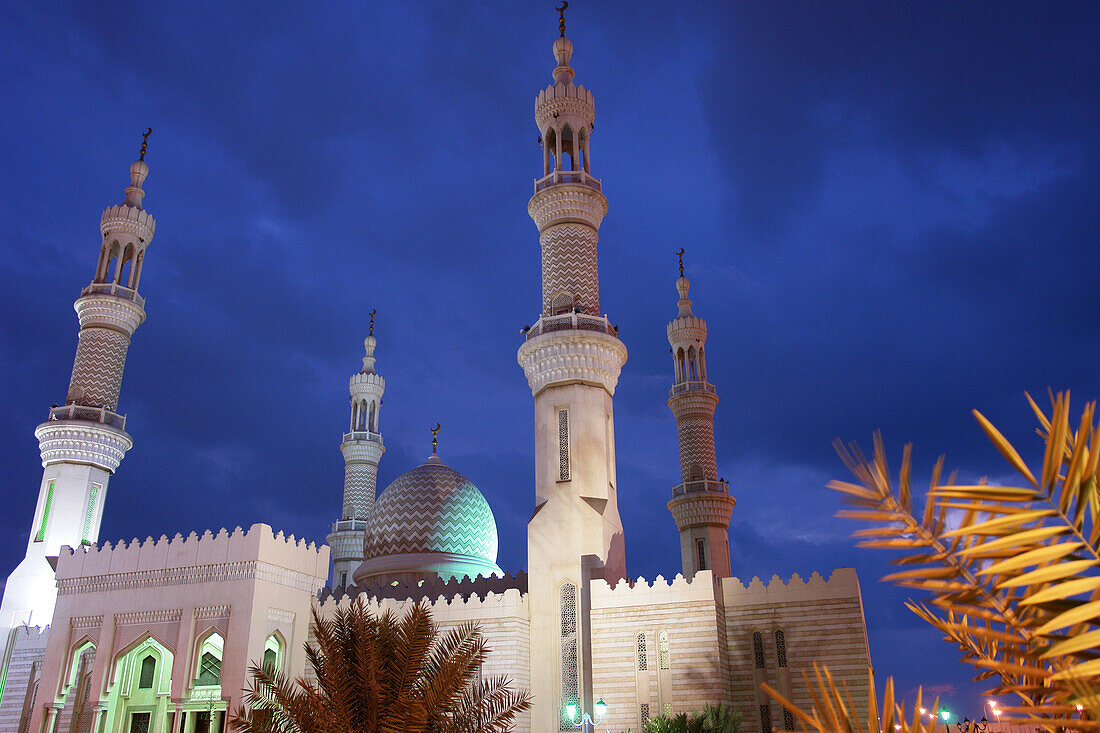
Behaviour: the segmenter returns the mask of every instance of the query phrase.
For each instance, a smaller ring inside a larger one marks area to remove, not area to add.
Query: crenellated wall
[[[812,707],[812,700],[802,678],[802,673],[812,674],[814,662],[828,666],[837,681],[846,684],[858,709],[866,704],[868,692],[867,672],[870,662],[859,583],[854,568],[839,568],[827,580],[815,571],[805,582],[797,574],[786,582],[775,576],[766,584],[756,577],[746,586],[737,578],[722,579],[721,590],[725,613],[726,648],[728,652],[733,701],[742,714],[742,732],[761,733],[760,705],[767,705],[772,726],[784,728],[783,709],[756,689],[758,681],[765,681],[782,691],[789,691],[793,701],[800,706]],[[765,667],[757,669],[753,644],[753,632],[761,633]],[[781,666],[776,630],[783,631],[786,666]]]
[[[373,613],[393,612],[400,615],[413,603],[423,601],[429,603],[434,624],[443,631],[471,621],[478,624],[490,650],[489,656],[482,670],[483,679],[503,675],[512,680],[514,689],[530,689],[530,608],[528,595],[515,587],[499,592],[487,591],[482,595],[472,591],[467,595],[439,595],[432,598],[413,593],[405,594],[403,599],[381,598],[364,593],[354,594],[326,594],[317,606],[322,616],[332,615],[339,608],[346,608],[360,598]],[[521,717],[515,730],[519,733],[527,733],[531,728],[530,715]],[[476,582],[466,579],[467,590],[471,590]],[[303,671],[308,680],[313,678],[312,669]]]
[[[248,665],[262,661],[267,638],[274,635],[281,641],[281,665],[294,677],[306,667],[303,646],[307,636],[311,605],[328,574],[329,550],[276,532],[263,523],[250,528],[162,538],[76,548],[63,547],[57,562],[58,599],[44,661],[39,696],[30,730],[37,730],[48,715],[61,722],[71,718],[74,699],[69,682],[78,651],[90,643],[96,650],[89,685],[89,700],[112,727],[125,715],[123,688],[130,680],[116,663],[132,650],[153,643],[170,655],[170,665],[161,672],[157,715],[190,714],[236,707],[246,684]],[[220,690],[196,689],[202,640],[215,631],[222,636]]]

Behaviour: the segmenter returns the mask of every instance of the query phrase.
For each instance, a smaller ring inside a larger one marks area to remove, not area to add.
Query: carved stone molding
[[[163,609],[115,614],[114,619],[115,626],[130,625],[143,625],[170,622],[179,622],[182,617],[182,609]]]
[[[528,204],[528,213],[535,222],[540,232],[550,226],[567,223],[578,223],[587,225],[598,229],[608,209],[608,202],[602,193],[594,188],[578,183],[561,183],[544,188],[533,195]]]
[[[520,348],[516,357],[527,377],[533,396],[549,386],[572,383],[583,383],[601,386],[612,396],[621,370],[627,359],[627,347],[617,338],[600,332],[576,330],[568,330],[542,334],[526,341]]]
[[[74,304],[81,328],[106,328],[124,333],[129,337],[146,318],[145,310],[133,301],[126,298],[108,294],[90,294],[78,298]]]
[[[113,473],[118,467],[124,455],[133,445],[132,440],[128,434],[121,430],[99,423],[70,420],[54,420],[39,424],[34,433],[39,442],[43,468],[50,463],[66,462],[91,464]]]
[[[101,232],[104,237],[114,234],[128,234],[142,241],[147,244],[153,238],[156,224],[154,217],[142,209],[124,204],[109,207],[104,211],[101,220]]]

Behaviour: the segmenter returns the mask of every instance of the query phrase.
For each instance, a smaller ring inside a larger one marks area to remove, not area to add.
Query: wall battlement
[[[859,586],[854,567],[835,569],[827,580],[815,570],[806,581],[796,574],[786,581],[775,575],[766,583],[756,576],[746,585],[737,577],[715,578],[711,570],[700,571],[690,580],[679,573],[670,581],[659,575],[650,583],[644,578],[619,582],[613,586],[603,579],[594,579],[591,584],[592,603],[594,608],[604,608],[710,600],[720,599],[725,606],[783,603],[859,596]]]
[[[851,567],[835,568],[827,580],[815,570],[806,581],[796,573],[787,582],[775,575],[766,584],[755,576],[746,586],[738,577],[724,578],[721,582],[723,599],[725,606],[738,605],[752,605],[766,603],[787,603],[811,600],[860,596],[860,589],[855,569]]]
[[[327,595],[319,602],[319,612],[323,617],[331,615],[339,609],[346,609],[359,598],[363,598],[368,609],[376,614],[388,611],[399,613],[409,604],[427,600],[430,607],[434,622],[438,624],[453,619],[474,620],[505,617],[528,618],[528,594],[514,587],[500,592],[487,591],[483,597],[477,594],[448,596],[440,595],[434,598],[407,596],[403,599],[391,598],[382,598],[360,594]]]
[[[56,573],[58,581],[80,577],[152,570],[161,570],[256,560],[325,577],[329,558],[328,546],[318,546],[282,532],[274,533],[270,525],[258,523],[245,530],[238,526],[231,532],[223,528],[216,534],[207,529],[201,536],[194,532],[185,537],[178,533],[170,540],[165,534],[155,541],[151,536],[142,541],[136,538],[127,543],[123,539],[113,546],[110,542],[73,548],[68,546],[61,547]]]
[[[320,592],[318,599],[323,606],[330,598],[341,604],[345,598],[353,599],[362,596],[369,602],[375,602],[379,600],[410,601],[428,600],[434,603],[434,599],[467,599],[475,596],[484,599],[489,593],[499,595],[513,589],[526,596],[527,591],[527,574],[521,571],[513,575],[508,573],[501,577],[494,576],[487,578],[481,575],[471,579],[468,575],[460,579],[452,578],[445,582],[437,578],[424,581],[420,584],[402,583],[395,585],[378,583],[367,586],[327,587]]]

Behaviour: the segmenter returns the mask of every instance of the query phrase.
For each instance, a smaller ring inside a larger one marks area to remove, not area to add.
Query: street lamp
[[[950,733],[949,723],[948,722],[950,718],[951,714],[946,707],[941,707],[939,714],[943,721],[945,725],[945,729]]]
[[[582,733],[586,733],[590,728],[593,729],[601,723],[606,713],[608,705],[601,698],[594,704],[594,711],[596,716],[596,720],[592,719],[587,712],[582,712],[579,722],[577,716],[580,711],[576,702],[571,701],[566,704],[565,711],[571,725],[582,730]]]

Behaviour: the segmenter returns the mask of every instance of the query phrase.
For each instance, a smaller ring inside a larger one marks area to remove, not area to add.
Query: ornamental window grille
[[[768,733],[771,731],[772,727],[770,708],[768,704],[761,704],[759,707],[761,727],[762,733]]]
[[[669,702],[664,703],[662,708],[662,712],[664,716],[670,716],[672,713],[672,704]]]
[[[565,714],[565,708],[568,703],[580,704],[579,689],[577,618],[577,586],[571,583],[564,583],[560,589],[560,624],[561,632],[560,645],[561,685],[562,697],[559,713],[559,730],[571,730],[575,727]]]
[[[207,652],[202,655],[200,662],[200,672],[198,677],[197,684],[202,685],[216,685],[220,683],[220,676],[221,662],[213,653]]]
[[[638,671],[644,671],[648,669],[648,665],[646,643],[645,634],[642,632],[638,632],[636,639],[636,645],[637,667]]]
[[[47,494],[41,519],[39,529],[35,538],[35,542],[42,542],[45,536],[54,493],[55,481],[50,481],[47,488]]]
[[[699,538],[696,541],[698,570],[702,571],[708,569],[706,554],[706,547],[704,539]]]
[[[92,484],[89,493],[88,503],[86,509],[82,535],[82,543],[91,543],[92,527],[95,515],[96,501],[100,487],[98,484]]]
[[[765,669],[765,660],[762,636],[761,631],[753,632],[752,638],[754,657],[754,665],[756,669]]]
[[[644,731],[650,718],[650,705],[647,703],[641,703],[640,706],[640,717],[641,727]]]
[[[787,651],[784,632],[782,629],[777,629],[774,634],[776,647],[778,667],[783,668],[788,667],[787,656]]]
[[[141,689],[152,689],[153,683],[156,667],[156,660],[154,656],[148,654],[142,661],[140,670],[138,688]]]
[[[149,733],[150,728],[151,716],[151,712],[135,712],[131,714],[131,720],[129,730],[130,733]]]
[[[566,481],[570,480],[569,438],[569,430],[568,409],[559,409],[558,414],[559,452],[559,481]]]
[[[789,731],[794,730],[794,717],[792,711],[784,707],[783,712],[784,723],[785,729]]]
[[[574,299],[571,293],[565,292],[561,292],[553,298],[551,306],[551,315],[557,315],[571,312],[574,306]]]
[[[667,670],[671,668],[670,661],[669,641],[667,631],[662,630],[658,632],[658,641],[659,663],[660,669]]]

